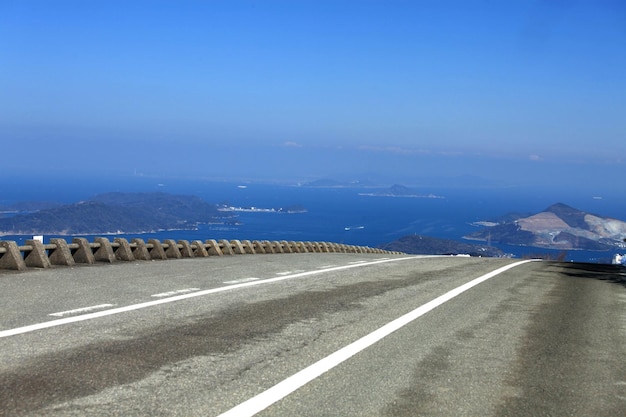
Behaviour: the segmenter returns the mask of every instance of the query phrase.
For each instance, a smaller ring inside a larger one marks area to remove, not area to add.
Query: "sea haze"
[[[231,239],[329,241],[374,247],[411,234],[461,240],[464,235],[476,230],[472,222],[495,219],[508,213],[536,213],[557,202],[561,202],[584,211],[624,220],[626,196],[614,195],[607,191],[556,190],[518,187],[412,187],[421,195],[434,195],[443,198],[387,197],[364,196],[373,189],[347,187],[317,188],[294,185],[278,185],[241,182],[216,182],[208,180],[192,180],[134,177],[127,177],[113,180],[63,182],[59,180],[44,184],[39,181],[25,179],[17,182],[1,183],[0,207],[20,201],[57,201],[63,203],[72,203],[87,199],[99,193],[115,191],[130,192],[161,192],[196,195],[211,203],[223,203],[237,207],[278,208],[300,205],[307,209],[306,213],[234,212],[236,224],[217,224],[201,225],[195,231],[172,231],[121,236],[181,240]],[[566,259],[576,261],[609,262],[614,252],[568,251]],[[557,253],[544,249],[495,245],[517,257],[529,254]],[[4,236],[4,240],[16,240],[21,243],[29,236]]]

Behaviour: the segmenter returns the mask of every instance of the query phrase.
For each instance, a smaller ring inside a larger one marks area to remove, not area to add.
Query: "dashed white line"
[[[236,279],[238,280],[225,281],[222,283],[227,284],[236,284],[249,282],[258,280],[261,278],[251,277],[247,277],[249,278]]]
[[[226,286],[173,296],[166,298],[162,298],[151,301],[86,314],[77,316],[67,317],[17,328],[0,331],[0,338],[8,337],[44,329],[87,320],[118,314],[187,299],[202,296],[228,291],[236,289],[293,279],[330,272],[383,263],[410,260],[424,257],[422,256],[408,256],[406,257],[396,258],[385,260],[376,260],[366,263],[362,263],[354,265],[347,265],[334,267],[321,270],[315,270],[298,273],[290,275],[234,284]]]
[[[281,276],[293,274],[297,273],[306,272],[303,270],[295,270],[291,271],[286,271],[274,273],[277,275]]]
[[[199,288],[187,288],[185,289],[177,290],[161,293],[151,295],[151,297],[157,298],[173,296],[174,295],[192,292],[200,290]]]
[[[282,381],[272,387],[227,411],[217,417],[246,417],[255,415],[338,365],[392,333],[453,298],[475,286],[507,270],[525,263],[537,260],[524,260],[500,268],[475,279],[440,296],[404,315],[394,320],[365,336],[313,364]]]
[[[81,313],[86,313],[92,311],[99,310],[115,306],[112,304],[100,304],[102,305],[97,305],[69,310],[55,313],[47,314],[50,316],[60,317]]]

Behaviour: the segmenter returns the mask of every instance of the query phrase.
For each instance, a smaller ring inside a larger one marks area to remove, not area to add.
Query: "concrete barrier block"
[[[256,250],[255,252],[254,246],[250,240],[242,240],[241,243],[243,247],[246,254],[256,254]]]
[[[0,253],[0,269],[23,270],[27,269],[26,264],[20,250],[15,241],[0,241],[0,247],[5,249],[4,253]]]
[[[195,255],[190,243],[186,240],[179,240],[177,244],[181,247],[180,252],[183,258],[193,258]]]
[[[296,245],[299,253],[308,253],[308,250],[304,242],[300,241],[296,242]]]
[[[179,248],[177,242],[171,239],[167,239],[163,241],[164,245],[163,245],[165,252],[166,257],[170,259],[178,259],[182,258],[182,255]]]
[[[292,253],[298,253],[299,251],[298,247],[296,243],[297,242],[292,241],[288,241],[287,244],[289,245],[289,249],[290,247]]]
[[[24,242],[32,248],[28,255],[25,256],[24,260],[27,267],[48,268],[51,266],[50,261],[48,258],[46,251],[42,242],[38,240],[29,239]]]
[[[77,246],[77,249],[73,250],[70,249],[73,258],[76,263],[93,264],[95,263],[95,258],[92,250],[89,243],[86,238],[73,238],[72,243]]]
[[[147,246],[144,240],[140,238],[135,238],[131,241],[134,248],[132,252],[133,256],[136,260],[151,260],[150,254],[147,248]]]
[[[266,254],[275,254],[276,252],[272,243],[272,242],[266,240],[262,242],[264,250]]]
[[[285,252],[284,251],[280,242],[276,241],[272,241],[271,244],[271,245],[273,249],[273,253],[281,254]]]
[[[230,243],[233,250],[234,254],[246,254],[246,252],[243,247],[242,243],[238,240],[231,240]]]
[[[147,247],[148,247],[148,251],[150,255],[150,259],[155,260],[166,260],[167,256],[163,247],[162,243],[157,239],[149,239]]]
[[[284,241],[280,241],[279,244],[281,247],[284,253],[293,253],[293,251],[291,247],[288,242],[283,240]]]
[[[306,247],[308,252],[315,253],[315,252],[319,252],[319,250],[314,243],[315,242],[305,242]]]
[[[115,256],[117,260],[126,261],[134,261],[135,259],[131,248],[129,243],[127,239],[123,238],[116,237],[113,242],[118,246],[114,251]]]
[[[50,250],[48,257],[52,265],[72,266],[76,265],[68,245],[65,239],[59,238],[53,238],[49,240],[51,244],[55,245],[55,249]]]
[[[322,253],[328,253],[329,251],[328,245],[324,242],[317,242],[319,246]]]
[[[194,250],[194,256],[199,257],[208,257],[209,255],[204,243],[199,240],[196,240],[192,242],[192,247]]]
[[[219,241],[219,245],[224,255],[233,255],[235,254],[233,250],[232,244],[228,240],[224,239],[223,239]]]
[[[112,263],[116,261],[116,257],[112,247],[111,243],[108,238],[102,237],[95,237],[94,242],[99,246],[94,253],[94,258],[95,256],[96,261],[103,262]]]
[[[217,242],[216,240],[207,240],[206,243],[208,246],[208,251],[209,255],[216,256],[223,256],[223,253],[220,246]]]
[[[257,254],[265,254],[266,252],[263,243],[260,241],[256,240],[252,242],[254,252]]]

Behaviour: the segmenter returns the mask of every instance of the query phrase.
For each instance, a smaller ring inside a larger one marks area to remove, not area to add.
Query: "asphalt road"
[[[65,416],[241,416],[257,414],[263,416],[626,416],[626,279],[623,268],[596,265],[469,258],[388,256],[359,254],[289,254],[228,257],[128,263],[0,273],[0,415]]]

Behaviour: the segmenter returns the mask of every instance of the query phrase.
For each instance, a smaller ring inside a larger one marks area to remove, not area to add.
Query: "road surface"
[[[247,416],[626,416],[626,287],[623,267],[502,259],[355,254],[284,254],[280,255],[249,255],[73,267],[0,273],[0,416]]]

